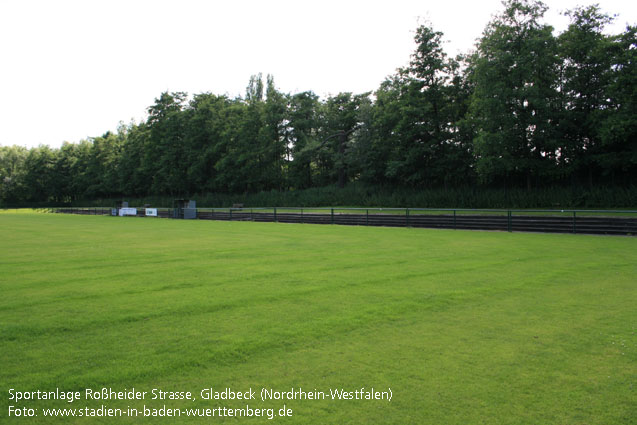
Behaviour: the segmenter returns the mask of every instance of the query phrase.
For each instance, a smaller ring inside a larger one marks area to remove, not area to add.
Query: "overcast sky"
[[[145,119],[146,109],[164,91],[209,92],[243,97],[250,76],[257,73],[272,74],[279,89],[290,93],[311,90],[322,96],[347,91],[358,93],[376,89],[385,77],[406,64],[415,47],[413,36],[417,25],[426,21],[445,34],[447,54],[453,55],[470,50],[493,14],[502,11],[500,0],[444,1],[406,0],[368,1],[190,0],[169,1],[149,0],[70,1],[66,0],[0,0],[0,145],[36,146],[40,144],[58,147],[65,141],[75,142],[117,128],[119,122]],[[599,0],[602,10],[620,15],[610,33],[621,32],[627,23],[637,24],[637,7],[633,1]],[[561,32],[568,22],[559,13],[578,4],[593,3],[573,0],[547,0],[550,10],[546,20]]]

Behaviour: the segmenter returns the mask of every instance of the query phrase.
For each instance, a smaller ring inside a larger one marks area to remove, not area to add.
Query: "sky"
[[[310,90],[323,97],[345,91],[359,93],[375,90],[386,77],[407,64],[415,46],[413,39],[418,24],[429,23],[444,34],[446,52],[451,56],[471,50],[492,16],[503,10],[500,0],[454,0],[438,1],[414,0],[368,1],[206,0],[0,0],[0,145],[59,147],[64,141],[73,142],[116,130],[120,122],[145,120],[147,107],[164,91],[206,92],[233,97],[244,95],[250,76],[259,73],[273,75],[277,88],[287,94]],[[637,3],[623,0],[597,0],[603,11],[619,15],[607,32],[616,33],[637,22]],[[549,7],[545,20],[560,32],[566,28],[568,20],[559,13],[578,5],[595,3],[582,0],[544,0]]]

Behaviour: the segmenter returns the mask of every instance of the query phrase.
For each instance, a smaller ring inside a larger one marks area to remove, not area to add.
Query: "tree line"
[[[249,193],[298,190],[351,184],[428,190],[433,188],[454,189],[462,187],[528,189],[550,187],[632,187],[637,180],[637,27],[629,26],[620,34],[608,35],[604,30],[614,19],[595,5],[569,10],[570,26],[558,35],[543,19],[547,7],[537,0],[504,0],[503,11],[489,22],[473,52],[450,59],[443,50],[443,34],[428,25],[419,26],[415,33],[416,48],[407,65],[385,79],[376,91],[359,94],[345,92],[322,99],[311,91],[289,94],[277,90],[273,77],[252,76],[244,96],[234,98],[207,93],[189,95],[182,92],[163,92],[148,109],[147,119],[78,143],[65,143],[57,150],[44,145],[30,149],[17,146],[0,147],[0,200],[5,203],[34,202],[66,203],[81,199],[157,196],[184,196],[207,193]]]

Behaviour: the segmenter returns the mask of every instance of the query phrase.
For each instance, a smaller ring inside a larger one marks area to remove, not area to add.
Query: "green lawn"
[[[267,223],[199,221],[44,214],[0,213],[0,423],[260,423],[264,422],[334,424],[637,424],[637,238]],[[177,418],[129,417],[53,419],[43,417],[43,408],[153,407],[186,408],[244,407],[292,409],[292,418]],[[316,391],[372,389],[392,392],[392,400],[258,400],[261,387],[284,391],[300,388]],[[51,390],[82,391],[82,400],[71,403],[62,400],[10,401],[10,388],[21,391]],[[149,391],[146,400],[84,400],[85,388]],[[257,390],[257,401],[201,400],[200,390],[209,389]],[[151,389],[192,392],[197,400],[149,400]],[[38,409],[36,418],[8,418],[9,405]]]

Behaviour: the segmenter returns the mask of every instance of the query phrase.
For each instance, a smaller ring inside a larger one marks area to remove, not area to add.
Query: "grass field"
[[[636,238],[313,225],[8,213],[0,214],[0,383],[1,423],[152,424],[184,423],[407,424],[637,424],[637,242]],[[210,417],[206,418],[110,417],[44,418],[44,408],[162,408],[255,408],[292,409],[292,417]],[[305,391],[358,390],[391,391],[392,400],[258,400],[261,387],[281,391],[301,388]],[[85,400],[85,388],[133,389],[149,392],[144,400]],[[70,404],[64,400],[14,401],[10,391],[56,391],[81,391],[81,399]],[[257,400],[202,400],[200,390],[211,387],[215,390],[256,391]],[[191,391],[196,400],[150,400],[152,388],[176,392]],[[38,417],[8,417],[9,406],[33,408]]]

